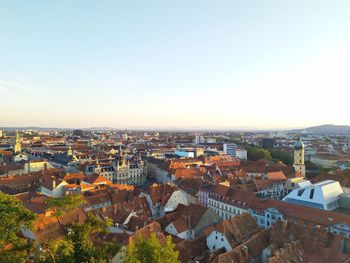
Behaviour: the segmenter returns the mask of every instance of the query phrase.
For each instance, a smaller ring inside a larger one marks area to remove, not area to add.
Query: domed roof
[[[304,145],[300,139],[299,141],[297,141],[294,145],[294,149],[299,150],[300,149],[304,149]]]

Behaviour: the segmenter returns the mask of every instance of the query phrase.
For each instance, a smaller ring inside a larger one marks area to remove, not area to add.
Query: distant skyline
[[[79,128],[100,127],[111,127],[121,129],[281,129],[304,128],[328,123],[350,125],[349,111],[350,89],[350,1],[258,1],[184,1],[31,1],[5,0],[0,2],[0,127],[26,126]]]

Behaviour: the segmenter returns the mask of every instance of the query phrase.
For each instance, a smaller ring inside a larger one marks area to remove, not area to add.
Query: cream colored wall
[[[296,172],[298,172],[302,174],[304,177],[306,174],[304,160],[304,149],[299,149],[301,150],[294,150],[294,163],[293,167],[295,168]]]

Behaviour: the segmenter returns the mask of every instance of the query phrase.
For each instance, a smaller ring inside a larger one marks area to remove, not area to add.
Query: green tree
[[[89,212],[84,223],[80,224],[70,224],[66,226],[67,235],[66,238],[57,239],[52,241],[48,241],[41,243],[41,248],[40,259],[35,261],[50,263],[106,263],[120,250],[120,244],[116,244],[108,242],[95,246],[92,240],[96,238],[99,233],[108,233],[108,227],[112,225],[112,221],[108,219],[104,220],[99,219],[91,212]]]
[[[41,250],[40,261],[43,262],[66,263],[73,263],[75,262],[73,257],[74,251],[74,247],[73,243],[69,240],[64,238],[60,238],[52,241],[46,241],[42,243],[41,244]]]
[[[136,242],[129,242],[126,254],[126,258],[125,263],[146,263],[150,262],[155,263],[179,263],[178,256],[179,252],[175,250],[175,246],[170,236],[166,237],[165,244],[162,244],[157,237],[155,233],[152,233],[148,239],[141,237],[137,238]]]
[[[293,157],[292,153],[284,152],[279,150],[273,149],[270,150],[271,156],[272,158],[280,161],[287,165],[292,165],[293,163]]]
[[[113,253],[114,250],[110,248],[112,244],[108,243],[101,247],[97,248],[94,245],[92,241],[99,233],[108,233],[108,227],[112,225],[112,221],[108,218],[105,220],[101,220],[95,216],[92,212],[87,214],[87,218],[83,224],[77,224],[68,226],[68,239],[73,243],[74,249],[74,257],[76,262],[96,262],[96,260],[104,260],[109,257],[109,253]],[[119,245],[112,248],[118,251],[119,249]]]
[[[254,161],[263,160],[270,160],[272,159],[269,151],[260,147],[255,146],[251,145],[247,145],[246,147],[248,160]]]
[[[32,245],[18,235],[21,229],[33,229],[33,222],[35,219],[36,215],[24,207],[21,201],[14,197],[0,192],[0,262],[24,262],[27,255],[27,250]]]
[[[58,217],[84,204],[85,202],[83,196],[79,194],[74,194],[76,195],[68,195],[64,197],[60,198],[51,198],[46,201],[47,207],[50,208],[54,208],[55,210],[54,214],[53,215]]]

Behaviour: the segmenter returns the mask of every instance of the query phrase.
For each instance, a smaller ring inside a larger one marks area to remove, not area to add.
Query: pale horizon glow
[[[123,129],[278,129],[303,128],[325,124],[350,125],[349,111],[350,87],[350,1],[344,1],[228,1],[102,1],[28,1],[6,0],[0,3],[0,127],[21,127],[25,126],[71,128],[108,127]]]

